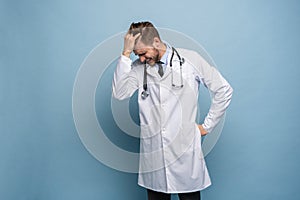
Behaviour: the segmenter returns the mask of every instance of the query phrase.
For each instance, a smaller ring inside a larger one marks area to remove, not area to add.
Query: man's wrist
[[[129,58],[131,53],[132,52],[124,50],[122,53],[122,55],[123,55]]]

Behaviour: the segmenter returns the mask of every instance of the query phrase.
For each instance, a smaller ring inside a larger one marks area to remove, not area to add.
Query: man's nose
[[[145,62],[146,58],[147,57],[141,56],[139,58],[142,63]]]

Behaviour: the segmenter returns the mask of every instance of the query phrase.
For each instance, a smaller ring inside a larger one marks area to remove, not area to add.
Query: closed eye
[[[143,53],[141,54],[136,54],[140,57],[143,56],[147,53]]]

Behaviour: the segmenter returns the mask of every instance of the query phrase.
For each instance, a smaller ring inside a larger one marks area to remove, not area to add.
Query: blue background
[[[75,129],[72,114],[72,90],[77,71],[84,59],[95,46],[110,36],[126,30],[132,21],[149,20],[159,27],[169,28],[185,33],[203,45],[234,89],[233,101],[228,111],[222,135],[214,149],[206,158],[213,185],[202,192],[203,199],[245,200],[260,199],[299,199],[300,139],[299,85],[300,65],[299,51],[300,45],[300,2],[296,0],[272,0],[182,1],[105,1],[88,0],[84,1],[64,0],[41,1],[37,0],[20,1],[14,0],[0,0],[0,172],[0,199],[13,200],[25,199],[52,200],[71,200],[121,199],[135,200],[146,199],[146,191],[137,185],[137,175],[124,173],[108,168],[91,156],[82,144]],[[106,83],[105,87],[109,88],[111,83]]]

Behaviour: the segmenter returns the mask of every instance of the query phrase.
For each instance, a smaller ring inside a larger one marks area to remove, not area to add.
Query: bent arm
[[[128,98],[133,95],[133,94],[138,88],[138,82],[136,74],[136,72],[130,68],[132,63],[131,59],[123,55],[120,56],[116,69],[114,73],[112,88],[112,94],[114,98],[121,100]]]
[[[233,92],[233,89],[216,68],[211,66],[199,55],[198,56],[197,63],[200,74],[200,80],[210,91],[212,95],[212,99],[210,108],[204,120],[202,126],[207,132],[211,132],[214,129],[221,119],[229,105],[230,104]]]

